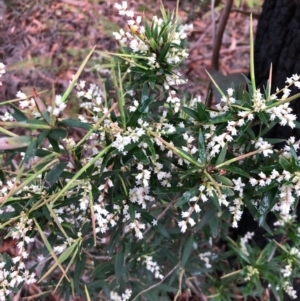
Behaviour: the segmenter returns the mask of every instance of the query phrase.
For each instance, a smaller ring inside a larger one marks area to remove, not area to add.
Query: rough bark
[[[254,54],[255,60],[255,73],[257,86],[263,89],[266,85],[269,74],[271,62],[273,67],[272,88],[272,93],[276,92],[276,88],[283,88],[287,77],[291,77],[294,73],[300,74],[300,0],[264,0],[263,9],[259,20],[255,43],[255,50]],[[296,129],[292,129],[288,127],[276,126],[267,136],[287,139],[291,136],[295,136],[300,140],[300,130]],[[300,121],[300,99],[292,102],[292,106]],[[297,89],[293,89],[292,93],[296,93]]]

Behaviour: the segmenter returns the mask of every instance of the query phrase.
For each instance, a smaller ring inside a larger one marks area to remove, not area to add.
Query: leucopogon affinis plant
[[[101,53],[93,49],[84,61],[64,94],[53,96],[52,103],[45,103],[41,94],[33,90],[31,96],[19,91],[15,100],[2,101],[0,120],[0,224],[2,245],[10,245],[0,253],[0,301],[11,300],[25,287],[36,286],[43,295],[56,293],[63,300],[73,300],[77,297],[93,300],[133,301],[138,300],[168,300],[170,293],[177,299],[182,291],[189,291],[203,300],[228,300],[254,298],[283,300],[284,295],[298,298],[292,282],[299,277],[300,251],[300,227],[296,212],[296,207],[300,193],[299,141],[293,136],[286,141],[264,137],[275,124],[300,128],[289,104],[300,95],[290,95],[290,86],[300,87],[300,77],[296,74],[287,79],[285,87],[272,96],[268,85],[264,91],[256,89],[253,66],[253,38],[251,32],[251,80],[247,80],[247,90],[229,88],[222,92],[221,102],[212,108],[207,106],[200,96],[192,96],[178,88],[187,81],[178,71],[188,54],[185,45],[186,34],[193,29],[190,25],[180,25],[176,12],[169,14],[162,8],[162,18],[155,16],[149,21],[136,13],[124,2],[115,4],[116,11],[128,21],[128,27],[112,34],[120,44],[120,50],[114,54]],[[106,75],[98,85],[89,84],[79,77],[93,52],[99,54],[102,61],[94,68]],[[256,224],[265,231],[265,244],[255,244],[255,226],[236,240],[232,238],[232,230],[240,227],[242,215],[246,208],[250,213],[249,224]],[[80,109],[75,119],[69,116],[66,110],[72,90],[80,102]],[[5,66],[0,63],[0,76],[5,76]],[[283,148],[273,147],[277,142],[286,142]],[[73,134],[79,128],[81,136]]]

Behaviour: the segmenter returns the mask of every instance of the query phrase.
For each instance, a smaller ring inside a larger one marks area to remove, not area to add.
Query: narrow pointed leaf
[[[185,242],[182,255],[181,262],[181,266],[184,267],[188,261],[192,252],[194,240],[194,235],[190,235],[190,236]]]
[[[20,136],[16,137],[1,137],[0,140],[0,150],[8,150],[26,147],[29,146],[32,140],[32,137],[28,136]]]

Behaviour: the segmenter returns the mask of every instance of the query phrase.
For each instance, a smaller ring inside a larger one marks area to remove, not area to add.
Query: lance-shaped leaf
[[[63,101],[61,102],[65,102],[69,95],[73,89],[80,75],[84,68],[91,56],[94,51],[96,46],[93,47],[93,48],[87,56],[79,68],[70,84],[66,91],[63,95],[61,100]]]
[[[0,150],[5,150],[16,149],[26,147],[31,143],[32,137],[28,136],[20,136],[16,137],[1,137],[0,140]]]

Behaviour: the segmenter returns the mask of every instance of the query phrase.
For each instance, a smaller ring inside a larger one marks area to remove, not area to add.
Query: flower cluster
[[[146,266],[146,269],[153,273],[155,278],[159,279],[163,279],[164,276],[162,275],[160,271],[160,267],[158,266],[157,262],[153,261],[153,257],[151,256],[144,255],[143,258],[143,264],[147,265]],[[142,258],[138,258],[138,261],[142,260],[140,259]]]
[[[145,68],[152,70],[155,75],[160,69],[162,67],[171,69],[163,77],[163,85],[166,90],[169,90],[169,96],[166,101],[173,107],[175,112],[179,112],[181,99],[176,96],[176,92],[172,87],[184,84],[187,82],[182,79],[182,75],[177,71],[170,71],[188,57],[188,53],[183,47],[183,41],[187,38],[187,33],[193,29],[193,25],[186,25],[176,26],[177,20],[173,23],[153,15],[151,27],[146,23],[142,25],[142,16],[135,16],[134,11],[130,10],[126,1],[123,1],[122,4],[116,3],[115,6],[118,10],[120,15],[128,17],[127,21],[130,31],[125,31],[121,28],[119,32],[113,32],[113,34],[118,41],[123,45],[127,45],[133,53],[132,58],[137,57],[135,64],[131,59],[130,64],[136,67],[146,62]]]
[[[37,282],[35,273],[31,273],[26,267],[24,261],[28,258],[29,254],[27,253],[26,248],[30,242],[34,242],[34,238],[29,236],[32,230],[32,226],[33,222],[29,217],[22,212],[20,219],[12,229],[10,234],[12,238],[16,241],[18,241],[17,246],[17,252],[13,258],[11,264],[8,262],[2,261],[2,257],[0,263],[0,300],[5,301],[7,296],[9,296],[12,290],[24,283],[29,284]]]
[[[126,289],[124,294],[120,295],[117,293],[113,291],[111,291],[110,296],[110,300],[113,301],[125,301],[129,300],[132,294],[132,291],[130,289]]]
[[[62,96],[58,95],[56,95],[54,103],[53,102],[52,106],[48,106],[48,109],[47,107],[48,112],[52,113],[53,116],[57,116],[61,114],[64,110],[66,107],[66,103],[62,101]]]
[[[0,260],[0,301],[6,301],[14,290],[22,284],[25,283],[29,285],[37,282],[35,273],[30,273],[30,271],[25,268],[25,264],[20,261],[20,257],[18,256],[13,259],[13,268],[9,269],[6,268],[7,262]]]
[[[199,256],[200,260],[204,261],[205,265],[205,266],[207,269],[212,268],[212,266],[210,262],[211,257],[214,255],[213,253],[208,251],[209,252],[200,253]]]
[[[241,238],[240,243],[240,247],[242,251],[245,255],[249,256],[248,249],[247,251],[247,246],[246,246],[249,240],[253,238],[254,234],[254,232],[248,232]]]
[[[279,196],[279,200],[277,204],[271,209],[277,211],[283,216],[287,216],[290,212],[293,205],[295,201],[294,193],[295,194],[300,197],[300,172],[296,171],[292,173],[284,169],[281,174],[274,168],[271,173],[268,175],[261,171],[258,175],[259,177],[258,179],[254,178],[250,178],[250,182],[252,186],[258,186],[263,187],[272,183],[276,184],[278,186]]]

